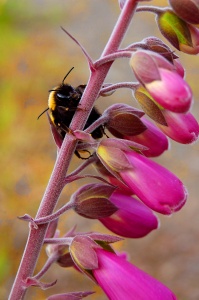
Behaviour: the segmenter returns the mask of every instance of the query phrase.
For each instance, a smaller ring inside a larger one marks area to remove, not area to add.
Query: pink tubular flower
[[[146,88],[152,96],[157,103],[164,108],[174,112],[182,113],[187,112],[190,108],[192,101],[192,93],[190,88],[186,82],[178,73],[165,69],[160,68],[159,71],[161,78],[160,80],[155,80],[145,85]]]
[[[108,217],[99,219],[103,225],[113,232],[121,236],[131,238],[139,238],[144,236],[151,232],[152,230],[157,229],[158,225],[158,219],[149,208],[140,202],[136,199],[127,194],[122,193],[116,190],[109,199],[118,209],[115,213]]]
[[[175,300],[176,298],[174,294],[164,285],[124,259],[124,258],[116,255],[116,254],[100,249],[95,249],[98,257],[98,268],[93,270],[93,274],[96,280],[101,287],[107,295],[108,299],[113,300],[123,300],[121,299],[130,300]]]
[[[100,142],[96,151],[97,156],[107,169],[111,173],[116,177],[123,180],[123,181],[138,197],[142,202],[155,211],[165,214],[170,214],[180,209],[184,205],[187,198],[187,192],[181,181],[171,172],[157,163],[138,153],[145,149],[137,148],[141,144],[137,144],[131,141],[110,138]],[[138,149],[136,151],[130,150],[130,148]]]
[[[168,126],[164,126],[160,124],[156,125],[168,136],[172,139],[179,143],[185,144],[189,144],[196,141],[198,139],[199,133],[199,125],[197,121],[191,113],[184,114],[174,113],[167,110],[163,110],[162,112],[164,116]]]
[[[125,136],[125,139],[134,141],[147,147],[148,149],[142,151],[143,154],[148,157],[156,157],[160,155],[166,150],[168,150],[169,144],[167,137],[151,122],[143,117],[142,116],[141,120],[147,128],[143,133],[137,135],[131,136]]]
[[[159,212],[163,214],[170,214],[180,209],[184,205],[187,198],[187,192],[184,186],[180,180],[171,172],[160,165],[141,155],[133,151],[131,152],[126,152],[126,156],[132,167],[131,169],[127,169],[119,173],[124,181],[146,205],[155,211]]]
[[[161,108],[167,109],[174,112],[184,113],[189,110],[192,102],[192,93],[190,87],[182,77],[182,71],[159,54],[149,51],[140,50],[134,53],[130,61],[130,64],[137,78],[143,86],[144,86],[154,99],[154,102]]]

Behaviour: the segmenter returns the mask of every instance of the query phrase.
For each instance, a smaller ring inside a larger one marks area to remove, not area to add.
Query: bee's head
[[[55,110],[57,105],[60,106],[66,106],[67,102],[71,97],[75,100],[77,100],[79,99],[79,95],[72,86],[64,83],[65,80],[70,73],[74,68],[75,67],[72,67],[63,79],[61,84],[50,90],[49,89],[48,108],[43,111],[38,117],[38,119],[39,119],[41,115],[49,109],[52,111]]]

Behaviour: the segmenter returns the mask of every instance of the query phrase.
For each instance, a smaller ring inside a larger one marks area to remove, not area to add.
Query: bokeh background
[[[119,15],[118,0],[87,0],[83,1],[65,0],[32,0],[28,1],[0,0],[0,132],[1,136],[0,201],[0,299],[7,299],[12,284],[21,258],[28,234],[28,224],[16,218],[25,213],[35,216],[39,204],[54,165],[56,154],[56,148],[53,142],[45,114],[38,121],[37,117],[47,106],[48,90],[60,82],[71,67],[76,67],[67,80],[74,86],[86,83],[89,75],[87,63],[78,46],[61,30],[60,26],[64,27],[80,41],[93,59],[97,59],[101,53]],[[199,299],[199,184],[199,143],[187,146],[171,142],[171,149],[157,160],[176,174],[185,184],[189,191],[189,199],[185,207],[178,213],[170,217],[161,217],[161,228],[140,240],[126,240],[115,245],[115,249],[128,251],[131,262],[157,278],[175,292],[179,300],[194,300]],[[78,290],[93,290],[97,292],[89,298],[100,300],[106,299],[100,288],[95,286],[91,281],[72,269],[62,269],[55,264],[45,277],[43,281],[51,281],[58,279],[57,285],[53,288],[46,291],[41,291],[36,288],[30,288],[26,299],[44,299],[53,293],[66,292]],[[122,46],[142,39],[148,35],[153,35],[161,37],[154,20],[154,15],[140,12],[134,19]],[[178,53],[187,71],[186,78],[190,85],[195,96],[195,103],[192,110],[199,121],[199,62],[198,57]],[[81,231],[94,230],[101,232],[109,232],[97,221],[86,220],[70,212],[60,218],[60,228],[62,234],[76,224]],[[129,81],[134,79],[127,60],[122,60],[115,63],[107,78],[107,82]],[[130,91],[121,90],[116,92],[110,97],[98,100],[98,107],[101,111],[111,103],[120,102],[136,105]],[[85,182],[84,181],[73,183],[69,190],[65,189],[60,199],[59,206],[66,202],[78,185]],[[37,267],[37,272],[47,257],[44,248]],[[71,170],[81,162],[75,157]],[[150,5],[158,5],[160,1],[150,1]],[[167,1],[161,1],[161,6],[167,5]]]

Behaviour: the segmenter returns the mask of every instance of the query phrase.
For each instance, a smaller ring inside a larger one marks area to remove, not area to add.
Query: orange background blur
[[[62,81],[64,76],[72,66],[76,67],[67,79],[74,86],[86,83],[89,75],[87,63],[80,49],[60,28],[61,25],[79,40],[94,60],[99,57],[112,30],[119,14],[118,0],[101,1],[93,0],[81,1],[67,0],[33,0],[29,1],[0,0],[0,117],[1,151],[0,192],[0,299],[7,299],[15,275],[22,255],[28,232],[28,224],[17,219],[17,217],[27,213],[34,217],[36,213],[54,164],[56,155],[56,148],[53,142],[45,114],[37,122],[37,117],[47,106],[48,90]],[[157,160],[172,171],[185,183],[189,191],[189,199],[185,207],[179,212],[171,217],[161,217],[161,228],[140,240],[128,240],[115,244],[115,249],[128,251],[131,262],[152,275],[173,290],[180,300],[186,299],[193,300],[199,299],[199,183],[199,143],[187,146],[172,142],[170,150]],[[105,300],[106,298],[99,288],[95,286],[91,281],[72,269],[62,269],[55,264],[42,281],[53,281],[58,278],[58,284],[53,288],[46,291],[41,291],[36,288],[30,288],[26,299],[44,299],[49,295],[56,293],[85,290],[93,290],[98,292],[87,299]],[[154,35],[161,38],[152,14],[138,13],[134,19],[122,46],[144,39],[148,35]],[[195,56],[190,56],[176,52],[179,56],[187,71],[186,78],[192,88],[195,98],[195,102],[192,112],[199,121],[199,59]],[[97,221],[86,220],[70,212],[61,216],[60,225],[62,234],[76,224],[81,231],[93,230],[110,233]],[[107,78],[107,82],[129,81],[134,80],[127,60],[120,60],[115,63]],[[120,102],[136,105],[130,91],[119,90],[110,97],[99,99],[97,105],[101,111],[111,103]],[[59,207],[65,203],[78,186],[86,181],[70,184],[70,191],[65,189],[59,203]],[[44,249],[37,267],[38,271],[47,258]],[[81,162],[75,157],[71,170]],[[146,4],[157,5],[159,1],[152,1]],[[162,6],[167,5],[167,1],[161,1]]]

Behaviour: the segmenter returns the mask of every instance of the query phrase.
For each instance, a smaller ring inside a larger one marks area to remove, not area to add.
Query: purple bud
[[[83,272],[84,268],[85,270],[97,268],[98,264],[98,261],[96,253],[94,249],[101,247],[98,244],[89,237],[85,235],[80,235],[75,237],[74,238],[69,249],[70,249],[70,253],[72,258],[75,263]]]
[[[180,17],[173,11],[170,9],[166,9],[161,11],[161,12],[157,14],[157,22],[160,30],[164,37],[177,49],[185,53],[192,54],[197,54],[199,51],[199,31],[197,28],[190,24],[185,21]],[[184,10],[188,9],[187,8],[185,4],[180,4],[181,8],[184,7]],[[192,16],[192,14],[187,14],[188,18],[187,19],[191,20]],[[197,14],[198,7],[193,14],[194,16],[195,12],[197,16],[196,19],[199,19],[199,18]],[[175,3],[179,2],[175,0]],[[185,1],[187,0],[183,0],[183,2]],[[186,1],[190,2],[189,0]],[[199,0],[194,0],[197,1]]]
[[[144,112],[125,104],[119,103],[111,106],[106,110],[105,111],[103,115],[105,115],[107,119],[106,126],[110,132],[114,135],[118,137],[121,137],[121,135],[133,135],[138,134],[142,132],[147,129],[146,128],[142,121],[140,119],[144,114]]]
[[[188,54],[192,54],[195,55],[199,53],[199,29],[198,29],[195,27],[189,24],[186,26],[188,26],[191,37],[192,43],[191,47],[190,45],[183,44],[180,46],[180,50]]]
[[[197,0],[169,0],[171,6],[177,15],[185,21],[192,24],[199,24],[199,1]]]
[[[169,61],[172,63],[174,62],[177,57],[178,59],[178,57],[169,46],[165,44],[162,40],[158,38],[153,36],[150,36],[146,38],[142,41],[147,46],[147,50],[153,51],[160,54],[164,57]]]
[[[85,185],[77,190],[72,196],[71,199],[71,203],[73,203],[73,208],[75,212],[82,216],[87,218],[96,219],[105,217],[109,216],[114,213],[117,209],[115,206],[109,199],[115,189],[116,188],[110,185],[100,184],[96,184],[92,183],[94,184],[89,184]]]

